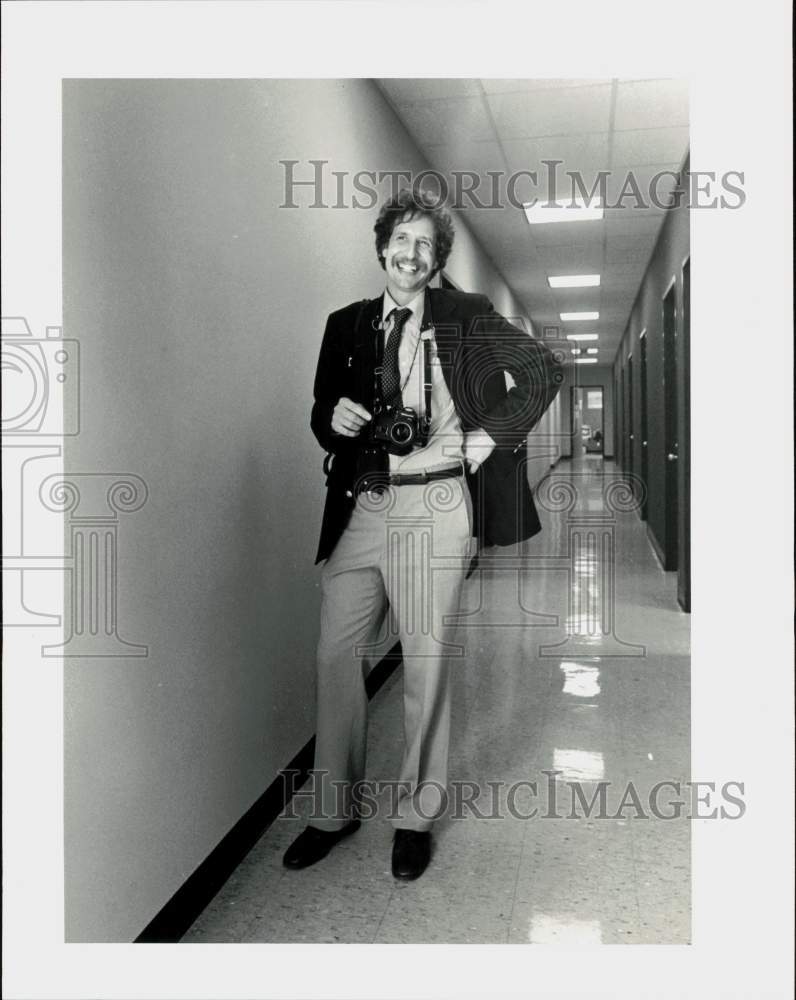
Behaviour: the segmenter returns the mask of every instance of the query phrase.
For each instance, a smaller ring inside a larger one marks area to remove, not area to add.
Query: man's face
[[[433,221],[427,216],[418,216],[413,219],[397,223],[394,228],[384,254],[388,290],[395,300],[404,303],[409,301],[429,283],[436,263],[435,250],[435,233]]]

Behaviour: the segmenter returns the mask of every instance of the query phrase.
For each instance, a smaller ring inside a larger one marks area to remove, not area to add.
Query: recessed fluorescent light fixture
[[[587,334],[568,334],[566,339],[573,341],[593,341],[598,339],[599,335],[594,333]]]
[[[601,220],[604,212],[600,196],[589,199],[575,197],[558,199],[554,201],[522,205],[529,224],[556,223]]]
[[[583,352],[581,348],[572,348],[570,352],[574,355],[579,355]]]
[[[585,274],[583,275],[572,275],[552,276],[548,277],[548,283],[551,288],[563,288],[592,287],[599,286],[601,278],[599,274]]]
[[[570,321],[587,321],[599,319],[599,311],[581,311],[579,312],[564,312],[560,313],[560,319],[565,322]]]
[[[574,363],[581,364],[597,364],[597,359],[593,357],[588,358],[576,358]]]
[[[598,352],[598,348],[588,348],[586,352],[586,353],[590,355],[599,353]]]

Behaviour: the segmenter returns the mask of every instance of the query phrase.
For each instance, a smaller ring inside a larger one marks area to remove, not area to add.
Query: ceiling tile
[[[490,80],[476,80],[379,80],[432,167],[444,172],[471,170],[482,176],[491,170],[537,170],[536,183],[524,178],[515,191],[520,198],[547,198],[548,178],[542,160],[561,160],[555,194],[563,198],[573,193],[567,171],[577,171],[589,192],[600,169],[609,171],[607,186],[608,205],[603,222],[539,226],[529,226],[521,209],[480,210],[467,206],[462,214],[478,240],[511,286],[536,325],[559,325],[563,332],[599,332],[601,354],[608,362],[620,340],[666,211],[649,203],[639,209],[628,194],[621,208],[610,207],[622,190],[630,170],[646,199],[652,179],[663,170],[676,172],[688,147],[687,95],[683,81],[651,80]],[[597,289],[550,290],[547,274],[595,273],[601,274],[602,284]],[[562,324],[558,312],[598,307],[601,319],[594,323]],[[659,202],[663,203],[675,181],[670,175],[658,181]],[[616,131],[609,132],[614,94]]]
[[[611,84],[611,78],[597,78],[563,79],[555,78],[491,79],[487,78],[480,81],[484,91],[488,94],[496,94],[512,92],[525,92],[535,90],[542,90],[580,87]]]
[[[530,237],[537,246],[571,246],[578,247],[601,246],[604,233],[603,223],[597,220],[587,222],[534,225],[529,227]]]
[[[616,235],[644,236],[654,242],[664,217],[664,212],[648,213],[626,208],[624,211],[614,210],[608,210],[605,215],[605,227],[606,239],[610,241]]]
[[[640,236],[624,235],[617,235],[606,242],[605,258],[607,266],[611,266],[617,263],[622,263],[631,258],[643,257],[645,265],[654,242],[649,235]]]
[[[680,79],[661,79],[623,83],[618,83],[615,117],[615,128],[620,130],[683,126],[689,126],[688,81]]]
[[[541,265],[547,269],[549,273],[576,273],[581,271],[591,273],[600,272],[602,267],[601,258],[601,248],[594,246],[590,247],[566,246],[547,246],[538,248],[537,254]]]
[[[576,171],[592,176],[598,171],[607,167],[609,159],[609,132],[579,135],[505,140],[503,145],[511,171],[536,170],[539,176],[539,183],[546,187],[549,175],[555,168],[557,181],[559,177],[566,190],[570,189],[571,183],[565,175],[566,171]],[[542,161],[563,161],[557,168],[544,166]]]
[[[613,167],[682,162],[689,143],[689,129],[684,127],[618,131],[613,136]]]
[[[605,132],[609,128],[611,85],[549,90],[538,90],[516,93],[487,95],[487,99],[491,108],[498,134],[503,139],[559,135],[575,135],[585,132]]]
[[[460,144],[465,141],[495,139],[494,131],[481,97],[426,101],[403,105],[399,109],[402,120],[421,147],[430,144]]]
[[[434,168],[445,172],[460,171],[473,171],[484,177],[488,171],[505,171],[505,163],[503,153],[498,143],[493,141],[472,141],[468,136],[460,136],[458,141],[446,145],[436,144],[425,146],[424,151]],[[479,196],[481,201],[487,201],[491,192],[488,185]],[[488,184],[488,177],[484,183]]]
[[[608,210],[613,213],[638,215],[641,208],[648,208],[655,214],[662,212],[669,202],[669,197],[676,185],[679,163],[672,162],[645,166],[614,168],[608,178],[606,184],[607,205],[612,207]]]

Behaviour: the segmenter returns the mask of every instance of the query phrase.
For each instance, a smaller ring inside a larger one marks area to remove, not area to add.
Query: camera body
[[[388,405],[375,414],[370,427],[370,441],[383,445],[389,453],[402,456],[408,454],[416,447],[425,443],[424,428],[420,425],[423,423],[414,409],[407,407],[396,408]]]
[[[47,326],[44,338],[35,338],[25,317],[2,317],[2,358],[4,401],[2,417],[2,435],[26,436],[75,435],[79,433],[79,345],[77,340],[63,338],[61,327]]]

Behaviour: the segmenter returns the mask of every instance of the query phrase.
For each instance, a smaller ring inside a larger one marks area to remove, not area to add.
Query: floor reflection
[[[561,916],[553,916],[539,913],[532,917],[528,934],[528,941],[533,944],[559,945],[574,946],[602,943],[601,927],[599,921],[578,919],[574,916],[567,919]]]
[[[285,872],[280,854],[305,823],[304,819],[280,819],[271,826],[184,939],[199,942],[448,942],[545,944],[686,943],[690,938],[690,830],[688,821],[580,816],[570,819],[565,783],[610,782],[612,790],[632,782],[642,803],[657,781],[687,779],[690,771],[689,619],[677,606],[675,575],[661,572],[637,512],[608,511],[604,498],[616,474],[613,463],[598,459],[560,464],[555,471],[577,490],[578,500],[570,513],[540,510],[544,532],[513,554],[518,569],[472,575],[464,596],[464,608],[479,611],[486,624],[458,631],[466,653],[454,668],[450,780],[473,783],[485,804],[490,781],[502,787],[499,816],[448,818],[435,828],[433,861],[417,883],[396,884],[389,873],[392,827],[382,814],[367,822],[317,866],[302,872]],[[402,746],[402,683],[396,672],[371,704],[367,774],[374,781],[395,775]],[[558,771],[562,818],[531,818],[529,782],[543,785],[550,770]],[[577,528],[581,542],[573,548],[572,516],[593,519]],[[516,810],[507,809],[508,790],[522,784],[526,794],[515,794]]]

